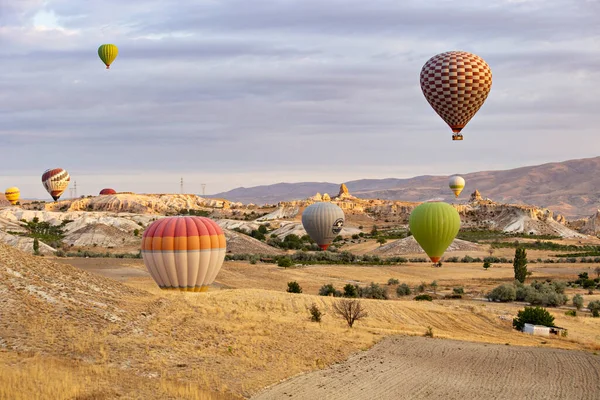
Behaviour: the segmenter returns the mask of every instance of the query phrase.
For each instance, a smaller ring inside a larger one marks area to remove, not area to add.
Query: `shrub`
[[[423,282],[415,288],[415,291],[419,293],[423,293],[424,292],[427,285],[427,284]]]
[[[527,323],[537,325],[542,325],[551,327],[554,326],[554,317],[545,309],[541,307],[525,307],[524,310],[519,310],[517,317],[513,319],[513,327],[518,330],[522,330],[526,322]]]
[[[258,228],[258,232],[264,235],[267,233],[267,227],[264,225],[260,225]]]
[[[334,312],[339,315],[346,320],[349,327],[352,328],[354,323],[358,320],[365,318],[368,315],[364,308],[359,300],[339,300],[333,304]]]
[[[394,285],[399,284],[399,280],[394,278],[390,278],[388,281],[388,285]]]
[[[456,294],[460,294],[460,295],[464,294],[464,289],[461,287],[456,287],[454,288],[453,289],[453,293]]]
[[[424,335],[425,337],[429,337],[433,338],[434,337],[433,328],[430,326],[428,326],[427,330]]]
[[[433,300],[432,296],[431,296],[427,294],[422,294],[415,297],[414,300],[419,301],[431,301]]]
[[[600,300],[595,300],[588,303],[588,308],[591,312],[593,317],[600,317]]]
[[[286,257],[282,258],[280,258],[277,263],[279,267],[287,268],[292,266],[292,260]]]
[[[485,260],[484,259],[483,268],[486,270],[491,267],[491,263],[489,261]]]
[[[575,317],[577,316],[577,312],[574,310],[569,310],[565,312],[566,317],[567,316],[571,316]]]
[[[299,284],[295,281],[291,281],[293,282],[288,282],[288,286],[287,291],[289,293],[302,293],[302,289]]]
[[[510,302],[516,300],[516,290],[514,285],[510,284],[504,284],[494,288],[489,294],[488,292],[487,297],[489,301]]]
[[[324,314],[322,313],[316,303],[313,303],[309,309],[309,311],[311,315],[311,321],[320,323]]]
[[[432,288],[434,292],[435,295],[437,290],[438,285],[437,281],[434,280],[430,285],[431,289]]]
[[[137,236],[135,237],[139,236],[140,230],[136,228],[133,232],[134,236]]]
[[[573,305],[579,310],[583,307],[584,301],[583,296],[582,296],[579,294],[578,294],[574,296],[572,300]]]
[[[372,282],[370,285],[359,289],[359,293],[360,297],[364,298],[373,299],[386,300],[388,299],[387,288],[383,288],[378,284]]]
[[[61,249],[58,249],[55,254],[56,257],[65,257],[66,255],[65,251]]]
[[[319,295],[324,296],[342,297],[342,293],[338,290],[336,290],[332,284],[327,284],[322,286],[319,290]]]
[[[398,296],[406,296],[411,294],[411,290],[409,286],[407,284],[403,283],[396,288],[396,292]]]
[[[344,291],[343,296],[346,297],[353,298],[357,298],[358,296],[358,289],[356,285],[350,284],[346,284],[343,289]]]

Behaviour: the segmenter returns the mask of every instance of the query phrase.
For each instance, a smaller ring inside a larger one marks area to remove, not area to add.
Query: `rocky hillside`
[[[526,233],[534,235],[551,235],[569,238],[585,236],[575,231],[566,226],[566,219],[560,214],[555,215],[551,210],[534,206],[497,203],[489,199],[482,197],[479,191],[474,191],[466,204],[452,204],[458,211],[461,217],[463,229],[474,229],[497,230],[509,233]],[[365,214],[371,217],[374,224],[382,221],[402,225],[406,225],[411,212],[420,203],[374,199],[367,200],[358,198],[350,194],[344,185],[336,196],[329,199],[344,210],[348,219],[352,219],[352,215]],[[324,195],[317,193],[315,196],[302,200],[279,203],[280,210],[285,210],[286,217],[291,218],[298,217],[304,208],[317,201],[321,201]],[[289,210],[298,210],[295,216]],[[277,214],[277,210],[271,214]]]
[[[600,199],[600,176],[597,172],[600,168],[600,157],[574,160],[518,168],[509,170],[468,173],[461,171],[451,171],[460,174],[466,179],[466,189],[469,193],[477,189],[502,203],[533,204],[556,211],[571,218],[589,216],[597,210]],[[418,202],[437,197],[453,202],[453,197],[448,187],[448,176],[421,176],[408,179],[369,179],[346,182],[349,189],[357,196],[362,198],[413,201]],[[220,193],[214,196],[247,203],[268,204],[307,198],[317,192],[333,193],[338,186],[332,183],[318,183],[304,182],[291,184],[286,183],[248,188],[239,188],[226,192]]]
[[[71,212],[76,211],[104,211],[116,213],[124,212],[140,214],[150,214],[171,215],[178,214],[182,209],[202,210],[206,211],[227,210],[242,206],[242,204],[222,199],[208,199],[188,194],[148,194],[118,193],[114,195],[95,196],[48,203],[33,202],[22,205],[24,209]]]

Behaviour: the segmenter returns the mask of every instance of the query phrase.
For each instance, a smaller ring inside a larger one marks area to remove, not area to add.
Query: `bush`
[[[288,286],[287,291],[289,293],[302,293],[302,289],[299,284],[295,281],[291,281],[293,282],[288,282]]]
[[[326,284],[328,285],[323,285],[319,290],[319,295],[324,296],[342,297],[342,293],[338,290],[336,290],[332,284]]]
[[[571,316],[575,317],[577,316],[577,312],[574,310],[569,310],[565,312],[566,317],[567,316]]]
[[[574,296],[572,300],[573,305],[579,310],[583,307],[584,301],[583,296],[582,296],[579,294],[578,294]]]
[[[495,288],[486,296],[489,301],[508,302],[514,301],[517,297],[516,296],[516,290],[514,284],[504,284]]]
[[[264,235],[267,234],[267,227],[264,225],[260,225],[258,228],[258,232]]]
[[[350,284],[346,284],[343,289],[344,289],[343,297],[353,298],[357,298],[358,296],[358,288],[356,285]]]
[[[292,260],[286,257],[282,258],[280,258],[277,263],[279,267],[287,268],[292,266]]]
[[[390,278],[388,281],[388,285],[394,285],[399,284],[399,280],[394,278]]]
[[[484,259],[483,268],[486,270],[491,267],[491,263],[489,261],[485,260]]]
[[[600,317],[600,300],[595,300],[588,303],[588,308],[591,312],[593,317]]]
[[[545,309],[541,307],[525,307],[524,310],[519,310],[517,317],[513,319],[513,327],[518,330],[522,331],[525,324],[526,323],[537,325],[542,325],[551,327],[554,326],[554,317]]]
[[[364,298],[373,299],[386,300],[388,299],[387,288],[383,288],[378,284],[372,282],[370,285],[363,288],[359,288],[359,293],[360,297]]]
[[[136,228],[133,232],[134,236],[137,236],[135,237],[139,236],[140,230]]]
[[[403,283],[396,288],[396,292],[398,296],[406,296],[411,294],[411,290],[409,286],[407,284]]]
[[[464,294],[464,289],[461,287],[456,287],[454,288],[453,289],[453,293],[456,294],[460,294],[460,295]]]
[[[424,292],[427,285],[427,284],[423,282],[415,288],[415,291],[419,293],[423,293]]]
[[[324,314],[322,313],[316,303],[313,303],[309,309],[309,311],[311,315],[311,321],[320,323]]]
[[[433,300],[432,296],[431,296],[427,294],[422,294],[415,297],[414,300],[419,301],[431,301]]]

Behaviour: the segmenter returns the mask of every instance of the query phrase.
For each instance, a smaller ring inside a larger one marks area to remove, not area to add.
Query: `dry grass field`
[[[142,260],[112,259],[54,259],[33,257],[0,245],[0,390],[0,399],[39,398],[109,399],[114,398],[209,399],[249,397],[282,380],[344,361],[352,354],[366,350],[386,337],[397,334],[422,336],[430,326],[435,337],[502,345],[557,348],[596,352],[600,350],[600,320],[588,316],[566,317],[562,309],[550,309],[558,325],[570,329],[568,338],[534,338],[511,329],[511,319],[523,305],[489,303],[475,299],[499,282],[512,280],[512,265],[499,265],[487,271],[475,264],[445,263],[443,268],[433,268],[426,263],[397,266],[311,266],[284,270],[271,264],[226,262],[219,275],[214,289],[204,294],[160,291],[145,271]],[[438,280],[438,293],[447,293],[457,286],[463,286],[470,299],[417,302],[408,299],[362,300],[369,315],[350,329],[333,312],[334,298],[316,296],[320,286],[332,282],[339,290],[348,282],[386,284],[390,277],[412,285]],[[533,278],[573,279],[587,264],[548,265],[532,264]],[[308,309],[315,302],[325,314],[322,323],[311,322]],[[296,280],[304,288],[304,294],[286,294],[287,282]],[[413,363],[425,355],[413,355]]]

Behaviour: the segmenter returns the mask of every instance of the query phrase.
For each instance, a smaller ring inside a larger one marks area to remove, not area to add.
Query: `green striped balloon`
[[[116,45],[112,44],[102,44],[98,49],[98,54],[100,58],[104,63],[106,65],[106,69],[109,69],[111,64],[113,63],[116,58],[118,54],[118,49]]]
[[[459,231],[461,223],[460,217],[456,209],[447,203],[441,202],[426,202],[416,207],[412,212],[409,218],[409,227],[415,239],[434,263],[439,261],[448,247],[453,241]]]

